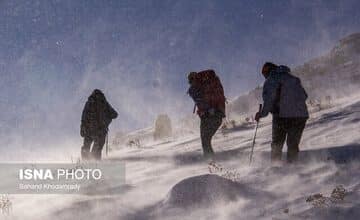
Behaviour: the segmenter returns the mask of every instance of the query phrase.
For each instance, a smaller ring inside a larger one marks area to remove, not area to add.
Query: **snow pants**
[[[288,149],[287,152],[287,161],[292,162],[297,160],[299,151],[299,145],[306,122],[308,118],[285,118],[273,117],[272,128],[272,132],[271,155],[271,160],[276,161],[281,160],[282,154],[282,149],[286,139]]]
[[[103,147],[105,143],[106,134],[102,135],[94,136],[85,136],[84,139],[83,145],[81,149],[81,155],[82,159],[86,160],[90,159],[101,160],[101,155]],[[90,150],[92,143],[93,145],[93,146],[90,152]]]
[[[214,115],[208,115],[201,117],[200,129],[201,139],[202,146],[204,155],[205,157],[209,157],[213,156],[214,152],[212,148],[211,142],[212,138],[221,125],[222,123],[222,117],[216,114]]]

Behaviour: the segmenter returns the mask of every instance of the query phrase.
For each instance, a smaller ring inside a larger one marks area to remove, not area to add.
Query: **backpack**
[[[195,77],[195,82],[201,93],[203,97],[204,102],[205,102],[212,108],[220,112],[225,116],[225,105],[226,99],[224,94],[224,90],[221,82],[219,78],[214,71],[215,70],[203,70],[205,71],[198,72]],[[204,111],[205,110],[199,109],[200,111]]]

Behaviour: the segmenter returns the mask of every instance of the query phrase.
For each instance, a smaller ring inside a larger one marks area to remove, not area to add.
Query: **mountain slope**
[[[291,166],[271,167],[269,160],[270,156],[271,124],[267,119],[261,122],[255,148],[253,165],[248,166],[253,127],[240,130],[234,129],[225,136],[219,132],[214,138],[214,148],[216,155],[216,164],[210,164],[202,159],[202,155],[199,137],[195,135],[181,138],[168,142],[154,144],[149,142],[144,148],[124,148],[113,153],[111,161],[125,161],[127,169],[127,182],[131,187],[121,195],[101,198],[83,197],[75,198],[59,206],[58,211],[47,213],[54,219],[65,219],[70,216],[80,215],[79,219],[95,218],[104,216],[108,219],[205,219],[227,220],[252,219],[357,219],[360,215],[359,210],[360,182],[359,177],[360,139],[357,134],[360,127],[360,98],[358,97],[346,101],[335,107],[315,113],[306,128],[301,146],[300,163]],[[336,189],[343,189],[347,192],[340,198],[333,198],[332,192]],[[223,187],[210,187],[213,183]],[[97,207],[89,212],[87,207]],[[320,194],[317,198],[311,195]]]
[[[344,38],[328,53],[321,57],[313,59],[300,66],[294,68],[292,72],[295,75],[299,76],[303,83],[303,84],[309,95],[309,102],[314,103],[324,99],[333,99],[343,97],[353,93],[358,89],[360,82],[360,33],[355,33]],[[230,103],[229,108],[230,115],[236,115],[247,114],[256,111],[257,104],[262,102],[261,97],[262,88],[260,87],[238,97]]]

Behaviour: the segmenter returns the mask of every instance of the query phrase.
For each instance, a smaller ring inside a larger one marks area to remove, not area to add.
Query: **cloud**
[[[328,4],[321,1],[313,3],[301,3],[294,1],[284,4],[266,1],[258,3],[202,1],[159,2],[152,4],[146,2],[127,2],[111,1],[107,4],[96,2],[55,2],[49,1],[35,4],[6,3],[0,12],[5,15],[1,22],[5,28],[0,30],[3,39],[0,43],[1,90],[0,100],[3,136],[9,136],[13,132],[20,134],[24,130],[24,143],[32,142],[40,145],[46,142],[60,142],[64,139],[72,138],[79,141],[78,130],[82,108],[88,96],[94,88],[103,89],[111,104],[119,111],[120,117],[111,125],[114,130],[130,130],[151,125],[158,113],[167,113],[173,118],[180,118],[192,111],[192,102],[186,94],[187,84],[185,77],[187,72],[214,68],[221,77],[228,98],[236,96],[256,86],[263,81],[258,73],[263,62],[268,61],[296,65],[331,48],[334,42],[344,34],[354,31],[360,22],[349,19],[356,13],[356,1]],[[13,126],[14,121],[18,122],[17,126]],[[259,18],[259,11],[264,16]]]

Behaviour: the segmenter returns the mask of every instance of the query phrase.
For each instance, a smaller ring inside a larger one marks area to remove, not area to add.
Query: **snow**
[[[270,117],[260,123],[254,154],[253,163],[249,166],[249,153],[254,130],[252,126],[231,129],[225,135],[219,131],[214,138],[213,144],[216,152],[216,162],[212,164],[202,158],[202,153],[198,134],[177,135],[174,140],[162,142],[149,141],[140,147],[123,147],[111,153],[110,161],[124,161],[126,165],[126,185],[123,194],[103,196],[73,195],[10,195],[14,210],[8,219],[72,219],[75,215],[77,219],[245,219],[357,219],[360,215],[360,172],[360,145],[360,138],[358,134],[360,126],[360,99],[357,97],[336,102],[335,107],[312,114],[304,133],[299,163],[291,165],[271,166],[269,160],[271,133],[271,121]],[[317,207],[306,201],[309,196],[320,193],[327,197],[340,184],[348,191],[343,201],[332,202],[323,207]]]

